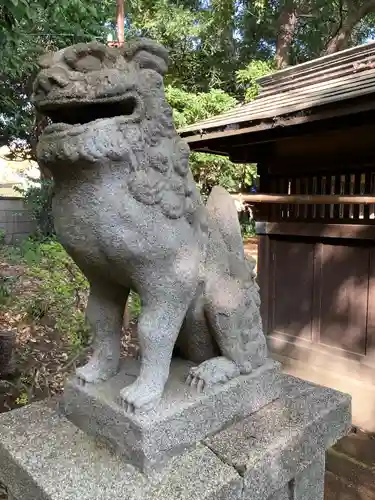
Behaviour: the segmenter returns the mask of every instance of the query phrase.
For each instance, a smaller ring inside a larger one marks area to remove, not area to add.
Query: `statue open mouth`
[[[48,125],[44,131],[44,134],[48,134],[61,132],[92,123],[100,120],[118,117],[127,117],[130,119],[135,120],[139,117],[142,106],[139,97],[133,94],[125,94],[127,95],[87,101],[80,99],[68,99],[58,102],[46,102],[39,104],[39,108],[42,113],[50,119],[52,123]]]

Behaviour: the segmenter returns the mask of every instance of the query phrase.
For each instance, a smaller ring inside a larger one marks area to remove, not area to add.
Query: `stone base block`
[[[241,478],[233,468],[224,464],[204,445],[198,445],[190,452],[170,462],[162,474],[147,478],[131,465],[126,463],[116,454],[111,453],[105,446],[100,445],[53,409],[42,403],[37,403],[23,409],[11,412],[0,419],[0,480],[15,499],[20,500],[169,500],[177,499],[216,500],[238,500],[242,487]]]
[[[163,398],[155,410],[137,414],[127,414],[118,402],[120,390],[134,381],[139,371],[139,361],[125,360],[118,375],[107,382],[95,385],[87,384],[83,386],[74,378],[67,383],[62,401],[61,408],[66,417],[84,431],[110,445],[127,460],[144,472],[149,472],[164,465],[170,458],[188,449],[207,436],[213,434],[234,421],[251,414],[280,397],[282,377],[279,364],[271,360],[252,374],[238,377],[225,384],[216,386],[201,393],[185,384],[191,363],[177,359],[173,361],[169,378]]]
[[[280,398],[258,412],[234,424],[197,444],[190,450],[172,459],[164,469],[146,476],[77,427],[54,408],[42,402],[0,416],[0,479],[15,500],[241,500],[323,500],[324,451],[348,432],[351,424],[351,406],[350,397],[334,391],[286,377],[283,381],[284,392]]]
[[[279,490],[270,496],[268,500],[324,500],[324,489],[325,467],[325,457],[324,453],[319,453],[306,468],[301,471],[291,480]],[[243,500],[248,499],[245,496]]]

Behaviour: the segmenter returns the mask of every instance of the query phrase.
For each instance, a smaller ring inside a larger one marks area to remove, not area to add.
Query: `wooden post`
[[[117,30],[117,45],[121,47],[124,45],[124,24],[125,20],[124,7],[124,0],[117,0],[116,22]],[[125,306],[124,314],[123,319],[123,326],[126,331],[130,327],[130,316],[129,307],[128,302],[129,304],[129,297]]]
[[[124,13],[124,0],[117,0],[117,9],[116,18],[117,30],[118,42],[119,46],[123,46],[124,44],[124,22],[125,18]]]

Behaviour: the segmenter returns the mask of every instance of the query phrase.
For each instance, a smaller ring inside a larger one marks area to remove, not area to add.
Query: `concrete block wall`
[[[14,244],[23,240],[35,231],[36,227],[36,223],[32,215],[31,211],[27,208],[23,199],[16,197],[0,197],[0,231],[5,233],[5,242],[8,244]]]

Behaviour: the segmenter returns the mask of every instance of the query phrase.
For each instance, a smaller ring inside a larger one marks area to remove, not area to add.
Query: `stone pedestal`
[[[219,384],[200,393],[194,388],[187,386],[185,382],[192,364],[184,360],[176,359],[172,362],[169,379],[161,401],[156,409],[138,414],[127,414],[119,403],[120,390],[134,381],[139,372],[139,362],[131,359],[124,361],[119,374],[109,381],[95,385],[79,385],[76,378],[71,379],[66,385],[61,405],[62,412],[76,425],[84,431],[108,444],[128,461],[145,473],[161,468],[172,457],[180,454],[198,442],[236,420],[241,419],[279,398],[282,388],[282,377],[279,363],[269,360],[260,368],[251,374],[237,377],[224,384]]]
[[[279,398],[251,415],[237,419],[231,424],[207,437],[202,438],[179,455],[171,458],[163,468],[144,474],[100,441],[80,429],[59,412],[57,408],[42,402],[0,416],[0,479],[16,500],[186,500],[323,500],[325,450],[348,432],[351,421],[350,397],[332,390],[316,386],[291,377],[281,376],[282,392]]]

